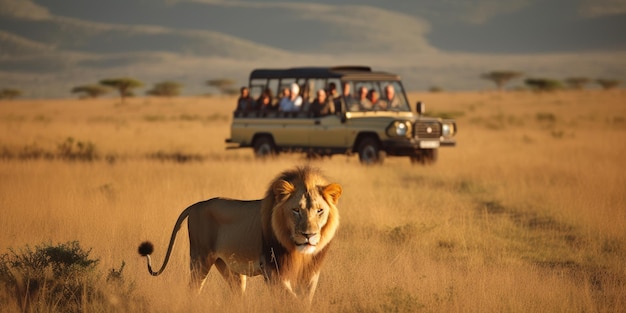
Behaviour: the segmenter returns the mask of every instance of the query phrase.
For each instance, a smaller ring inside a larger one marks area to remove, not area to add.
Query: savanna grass
[[[323,170],[330,179],[343,185],[344,192],[339,204],[342,222],[323,269],[314,303],[315,311],[329,312],[621,312],[626,305],[626,195],[626,168],[622,165],[626,147],[619,144],[626,136],[624,92],[613,92],[497,93],[443,93],[411,94],[412,101],[421,100],[438,112],[464,112],[455,116],[460,129],[456,148],[442,148],[435,166],[412,166],[406,158],[388,158],[382,166],[362,167],[355,156],[336,156],[331,159],[308,160],[297,154],[261,161],[253,159],[251,151],[224,150],[224,139],[229,137],[228,119],[178,118],[165,121],[145,121],[144,116],[231,116],[235,98],[170,99],[163,103],[155,99],[131,99],[123,106],[115,106],[112,100],[73,101],[15,101],[0,104],[0,142],[7,147],[31,145],[50,151],[67,137],[84,138],[95,144],[99,153],[126,156],[117,162],[68,162],[56,159],[0,159],[0,205],[3,209],[0,221],[0,250],[41,242],[77,240],[92,249],[102,268],[118,268],[125,259],[124,280],[133,284],[137,295],[146,299],[145,311],[289,312],[292,307],[273,295],[260,278],[250,280],[246,297],[231,294],[219,274],[210,274],[203,293],[197,296],[189,291],[188,241],[183,236],[176,242],[168,269],[156,279],[147,274],[144,260],[137,255],[137,244],[149,238],[155,245],[154,262],[161,262],[175,219],[183,208],[197,201],[217,196],[244,199],[261,199],[270,180],[284,169],[309,162]],[[145,157],[161,150],[165,159],[177,154],[207,156],[195,162],[161,162]],[[38,114],[51,118],[45,124],[33,120]],[[118,122],[91,123],[97,120]]]

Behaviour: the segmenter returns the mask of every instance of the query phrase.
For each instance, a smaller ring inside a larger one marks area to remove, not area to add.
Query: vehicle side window
[[[271,99],[272,97],[272,104],[275,105],[276,105],[279,100],[278,98],[278,94],[280,91],[279,84],[279,80],[277,79],[269,79],[267,86],[272,92]]]
[[[343,103],[341,95],[341,81],[335,78],[331,78],[327,80],[327,95],[329,99],[333,101],[335,107],[334,110],[335,113],[339,113],[345,111],[341,108],[343,107]]]
[[[265,79],[256,79],[251,81],[250,82],[249,91],[251,96],[255,99],[257,99],[261,94],[265,88],[266,86],[267,80]]]
[[[357,81],[353,82],[353,86],[354,90],[353,95],[353,100],[351,104],[348,108],[349,111],[354,112],[359,112],[374,111],[376,103],[372,99],[377,97],[372,96],[374,93],[379,94],[379,86],[376,82],[368,81]]]

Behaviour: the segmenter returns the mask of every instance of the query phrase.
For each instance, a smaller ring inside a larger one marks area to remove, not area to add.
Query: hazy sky
[[[404,78],[408,89],[423,90],[435,85],[448,89],[486,89],[492,86],[477,78],[482,72],[501,69],[522,71],[529,76],[548,76],[557,79],[573,76],[606,77],[626,80],[626,0],[481,0],[297,1],[142,0],[0,0],[0,86],[18,87],[33,97],[67,97],[72,86],[114,76],[133,76],[149,84],[165,80],[176,80],[184,83],[188,94],[209,92],[203,82],[211,78],[227,76],[244,83],[249,71],[256,67],[320,66],[346,64],[362,64],[400,73]]]

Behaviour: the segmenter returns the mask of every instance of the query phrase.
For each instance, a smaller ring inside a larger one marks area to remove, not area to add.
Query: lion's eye
[[[297,215],[300,214],[300,208],[294,208],[293,207],[292,212]]]
[[[324,209],[321,208],[317,210],[317,214],[319,215],[323,214],[324,210]]]

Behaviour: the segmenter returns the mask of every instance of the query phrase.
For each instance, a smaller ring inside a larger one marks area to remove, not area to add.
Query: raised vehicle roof
[[[291,78],[338,78],[344,80],[371,81],[372,80],[395,81],[400,80],[399,76],[391,73],[376,71],[372,71],[370,67],[364,66],[337,66],[333,67],[299,67],[284,69],[257,69],[252,71],[250,75],[250,79]]]

